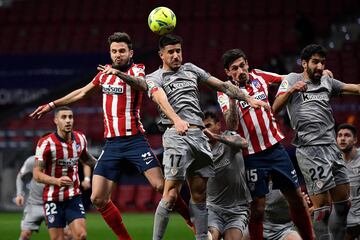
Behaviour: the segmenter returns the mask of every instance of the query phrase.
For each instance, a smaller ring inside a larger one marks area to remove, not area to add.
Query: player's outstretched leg
[[[132,240],[126,229],[124,224],[119,210],[110,199],[111,193],[113,188],[114,182],[103,177],[99,175],[94,175],[93,180],[91,200],[101,214],[103,218],[107,224],[113,231],[117,236],[119,240]]]
[[[282,191],[287,200],[289,204],[290,214],[292,220],[297,227],[298,230],[302,238],[305,239],[314,240],[315,238],[312,223],[311,225],[311,220],[307,204],[304,199],[302,194],[300,188],[296,188],[298,189]]]

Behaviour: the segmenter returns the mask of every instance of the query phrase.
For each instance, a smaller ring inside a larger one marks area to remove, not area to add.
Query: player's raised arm
[[[55,108],[61,106],[67,105],[74,102],[78,101],[86,96],[87,96],[93,92],[93,91],[98,87],[91,82],[85,86],[81,88],[75,90],[65,96],[61,98],[46,104],[40,106],[33,112],[29,115],[30,117],[34,119],[38,119],[42,117],[45,114],[51,111]]]
[[[265,109],[270,110],[270,108],[268,104],[267,103],[260,100],[255,99],[247,94],[246,94],[239,89],[239,88],[228,81],[224,82],[215,77],[212,76],[211,75],[206,83],[210,86],[217,90],[222,92],[229,96],[231,98],[237,99],[239,100],[248,102],[251,107],[256,108],[264,107]]]
[[[134,88],[134,89],[142,91],[146,91],[147,89],[147,85],[145,80],[143,77],[139,77],[131,76],[119,70],[113,68],[109,65],[105,66],[101,65],[98,65],[97,69],[105,74],[110,74],[115,75],[122,79],[123,80],[128,84]]]
[[[238,134],[233,135],[217,134],[210,131],[210,130],[206,128],[203,130],[206,136],[207,135],[208,136],[210,140],[215,140],[223,143],[228,145],[233,148],[239,148],[237,149],[243,148],[247,148],[248,146],[248,142]]]
[[[340,91],[341,94],[350,95],[360,95],[360,84],[344,84]]]
[[[156,91],[152,92],[151,97],[154,102],[159,106],[161,110],[174,124],[176,130],[178,134],[182,135],[185,134],[188,129],[189,125],[189,123],[181,119],[176,113],[169,103],[166,95],[164,91],[160,88],[159,87]]]

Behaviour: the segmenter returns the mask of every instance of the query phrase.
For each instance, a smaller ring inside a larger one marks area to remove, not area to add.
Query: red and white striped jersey
[[[36,152],[35,161],[39,161],[43,162],[44,168],[44,173],[50,176],[58,178],[62,176],[69,176],[73,181],[73,185],[64,187],[60,187],[55,185],[46,184],[43,193],[43,201],[64,201],[77,195],[80,194],[80,183],[78,173],[78,162],[80,158],[87,158],[87,141],[85,135],[77,131],[73,131],[72,136],[72,141],[66,141],[60,137],[57,133],[52,133],[40,139],[37,145]]]
[[[144,129],[140,120],[140,107],[142,102],[143,92],[132,88],[132,87],[120,78],[115,75],[109,75],[99,72],[92,81],[93,84],[97,86],[101,86],[103,95],[104,137],[109,138],[119,136],[129,136],[137,134],[139,131],[143,133]],[[145,78],[145,66],[141,64],[133,64],[126,73],[129,75],[141,78]]]
[[[275,119],[271,111],[267,111],[263,108],[257,109],[250,107],[248,103],[244,101],[236,101],[239,109],[239,126],[238,130],[239,134],[247,140],[249,144],[248,149],[243,149],[243,154],[246,155],[253,154],[264,150],[272,146],[284,138],[278,127]],[[281,75],[276,74],[254,69],[249,74],[249,81],[243,86],[239,86],[242,91],[259,100],[265,101],[270,105],[268,98],[268,85],[279,82],[280,83],[282,79]],[[229,97],[225,94],[221,92],[218,92],[218,101],[223,112],[225,112],[229,107]]]

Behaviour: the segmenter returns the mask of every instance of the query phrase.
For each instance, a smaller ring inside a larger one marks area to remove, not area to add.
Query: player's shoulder
[[[145,65],[142,63],[134,63],[132,67],[134,68],[141,69],[145,69]]]
[[[267,77],[265,76],[274,77],[281,77],[281,75],[276,73],[271,72],[262,70],[260,69],[255,69],[257,68],[253,69],[249,72],[251,73],[259,76],[263,76]]]
[[[158,69],[146,75],[145,78],[148,79],[150,78],[153,79],[155,78],[156,79],[160,78],[162,76],[163,70],[160,68],[158,68]]]
[[[53,133],[49,133],[47,134],[42,136],[38,141],[38,145],[40,145],[48,142],[56,135]]]
[[[296,73],[292,72],[285,76],[284,80],[290,83],[293,83],[303,80],[303,78],[304,78],[302,73]]]
[[[85,134],[81,131],[77,130],[73,130],[73,135],[74,133],[75,137],[81,137],[86,139],[86,138]]]

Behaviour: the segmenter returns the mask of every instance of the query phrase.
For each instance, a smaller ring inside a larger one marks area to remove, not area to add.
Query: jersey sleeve
[[[341,93],[341,89],[342,89],[345,83],[342,82],[338,80],[332,78],[328,78],[331,83],[331,94],[335,96],[339,95]]]
[[[102,83],[101,82],[100,80],[103,74],[102,72],[99,72],[93,79],[91,82],[96,86],[98,86]]]
[[[152,94],[158,90],[160,88],[162,88],[160,80],[160,75],[155,72],[149,75],[146,75],[145,79],[148,87],[148,95],[151,99]]]
[[[44,139],[40,139],[37,145],[36,150],[35,159],[35,163],[40,162],[42,162],[43,167],[44,166],[46,165],[48,160],[50,159],[49,156],[51,156],[49,142]]]
[[[79,132],[76,133],[78,133],[81,146],[82,150],[80,157],[82,159],[87,159],[88,157],[88,146],[86,137],[83,133]]]
[[[278,74],[261,70],[257,69],[254,69],[253,72],[257,75],[261,76],[266,82],[267,84],[278,83],[282,82],[283,76]]]
[[[187,63],[189,64],[190,67],[191,65],[191,69],[196,75],[198,80],[202,82],[207,81],[210,77],[211,75],[207,72],[201,68],[200,68],[197,66],[191,63]]]
[[[280,95],[284,94],[290,90],[294,84],[294,78],[293,74],[290,74],[286,76],[282,81],[277,92],[276,97]]]
[[[230,103],[229,97],[225,94],[222,92],[217,92],[217,97],[219,105],[222,111],[223,112],[224,112],[229,109]]]

